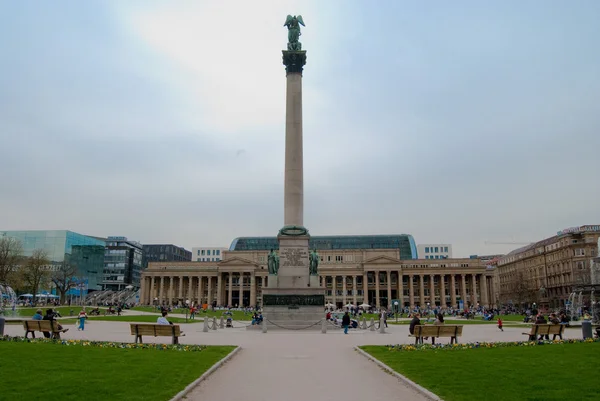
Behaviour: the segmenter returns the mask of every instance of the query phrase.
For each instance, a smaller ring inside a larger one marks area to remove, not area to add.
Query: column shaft
[[[222,277],[223,273],[219,272],[217,278],[217,306],[221,306],[223,305],[222,292],[222,286],[223,288],[222,281]]]
[[[164,276],[161,276],[160,279],[159,299],[159,304],[162,305],[164,300]]]
[[[342,276],[343,283],[342,284],[343,287],[342,292],[342,298],[343,306],[345,306],[347,304],[346,299],[347,290],[346,279],[347,281],[346,276]]]
[[[183,276],[179,276],[178,283],[178,298],[181,299],[183,298],[183,286],[184,288],[183,281]]]
[[[212,305],[213,301],[213,289],[212,285],[213,277],[209,276],[207,276],[207,300],[206,302],[208,305],[209,308]]]
[[[445,281],[445,276],[446,275],[442,274],[440,276],[440,306],[444,309],[447,305],[445,291],[445,284],[444,279]]]
[[[435,298],[435,290],[434,275],[429,275],[430,285],[430,301],[431,307],[434,307],[436,305]]]
[[[189,275],[191,276],[186,277],[188,278],[188,293],[185,299],[190,301],[190,305],[193,301],[193,280],[193,276]]]
[[[256,279],[255,272],[253,271],[251,272],[250,281],[250,306],[252,307],[256,307],[256,302],[257,304],[256,297]]]
[[[375,300],[376,304],[376,308],[380,309],[380,275],[379,277],[380,272],[379,271],[375,271],[374,274],[375,274],[376,294],[376,298]]]
[[[472,288],[471,299],[473,306],[476,306],[478,302],[477,289],[477,285],[476,274],[471,274]]]
[[[391,271],[388,270],[387,273],[387,307],[389,310],[392,306],[391,304],[392,296],[391,277]]]
[[[363,286],[362,284],[363,290],[363,303],[371,305],[370,304],[368,297],[368,272],[364,271],[363,274]]]
[[[198,276],[198,289],[197,304],[201,306],[203,305],[204,289],[204,279],[202,276]]]
[[[414,300],[414,277],[413,275],[409,275],[409,304],[411,309],[414,309],[415,305]]]
[[[450,277],[450,285],[451,289],[450,290],[451,301],[451,305],[454,309],[455,308],[457,307],[456,298],[456,283],[455,274],[452,274]]]
[[[462,293],[461,295],[461,299],[463,302],[463,307],[466,308],[467,308],[468,304],[467,300],[466,285],[466,279],[465,274],[461,274],[461,289]]]
[[[337,306],[336,301],[337,283],[337,276],[333,275],[335,276],[332,276],[332,301],[331,303]]]
[[[233,306],[232,304],[233,300],[232,295],[233,297],[233,275],[230,271],[229,275],[228,286],[229,284],[228,293],[228,299],[227,304],[229,307]]]
[[[285,160],[284,203],[284,225],[290,225],[303,226],[303,147],[302,112],[302,73],[287,73],[286,101],[286,119]]]
[[[353,282],[353,287],[352,285],[353,291],[353,302],[354,306],[357,306],[357,276],[355,275],[352,276]]]
[[[425,304],[424,285],[424,276],[423,274],[419,274],[419,278],[420,282],[419,281],[420,291],[420,308],[423,309],[425,308]]]

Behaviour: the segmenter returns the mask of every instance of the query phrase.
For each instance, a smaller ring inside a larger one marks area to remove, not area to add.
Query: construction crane
[[[503,242],[489,241],[485,241],[485,244],[488,245],[530,245],[534,243],[532,242]]]

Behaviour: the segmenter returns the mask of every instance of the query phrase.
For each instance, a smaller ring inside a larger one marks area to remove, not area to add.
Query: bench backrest
[[[175,336],[179,337],[181,333],[180,326],[178,325],[171,325],[149,324],[137,324],[131,323],[130,325],[131,335],[142,335],[163,336]]]
[[[58,332],[58,326],[57,322],[48,320],[25,320],[23,323],[25,331],[32,331],[53,332]]]
[[[416,325],[415,328],[414,335],[417,337],[453,337],[462,335],[463,325],[438,325],[440,326],[432,325]]]
[[[562,330],[564,329],[564,325],[542,324],[532,325],[529,335],[541,335],[558,334],[562,334]]]

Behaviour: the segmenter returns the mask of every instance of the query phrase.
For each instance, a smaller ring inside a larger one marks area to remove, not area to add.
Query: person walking
[[[350,323],[350,317],[347,311],[346,311],[342,319],[342,325],[344,329],[344,334],[348,334],[348,330]]]
[[[501,318],[499,317],[498,316],[497,325],[498,323],[498,327],[502,332],[503,330],[503,322]]]
[[[79,322],[78,330],[84,331],[85,322],[88,317],[86,311],[85,313],[85,309],[82,309],[79,314],[78,316]]]

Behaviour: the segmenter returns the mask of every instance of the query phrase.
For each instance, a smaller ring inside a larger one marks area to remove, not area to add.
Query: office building
[[[106,247],[104,259],[104,274],[102,283],[103,289],[118,291],[131,286],[135,289],[139,288],[141,274],[144,267],[144,253],[143,246],[137,242],[128,240],[126,237],[118,236],[111,236],[106,239]]]
[[[223,259],[222,258],[223,252],[227,250],[227,248],[217,247],[193,247],[191,255],[192,260],[199,262],[217,262]]]
[[[192,252],[187,250],[182,247],[176,246],[172,244],[144,244],[143,248],[145,256],[147,262],[162,261],[192,261]]]
[[[426,259],[445,259],[452,258],[452,244],[420,244],[417,246],[418,254],[419,258]]]

